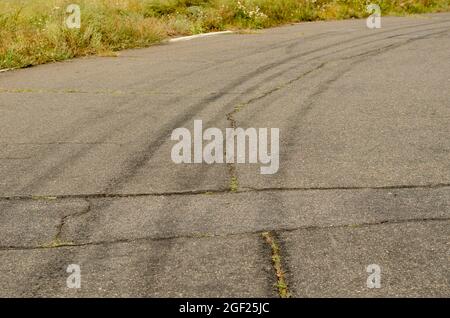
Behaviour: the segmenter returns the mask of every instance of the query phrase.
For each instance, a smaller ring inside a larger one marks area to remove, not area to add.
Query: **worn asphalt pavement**
[[[91,57],[0,73],[0,297],[99,297],[108,296],[165,297],[279,297],[270,248],[261,234],[269,231],[278,244],[289,292],[295,297],[379,296],[450,297],[450,13],[407,17],[383,17],[381,29],[368,29],[364,20],[304,23],[244,34],[229,34],[121,52],[118,57]],[[178,127],[192,128],[194,119],[202,119],[204,127],[280,128],[280,169],[276,175],[260,175],[260,164],[174,164],[171,159],[171,132]],[[66,285],[68,264],[81,265],[81,289],[69,289]],[[370,263],[381,267],[381,288],[367,288]],[[230,184],[237,181],[237,192],[230,191]]]

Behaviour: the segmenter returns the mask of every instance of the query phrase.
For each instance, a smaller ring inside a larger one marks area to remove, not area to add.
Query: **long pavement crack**
[[[325,225],[311,225],[299,226],[290,228],[288,227],[266,230],[247,231],[221,234],[213,233],[206,233],[182,235],[152,236],[146,236],[134,238],[123,238],[111,240],[80,242],[61,242],[57,245],[22,246],[0,246],[0,251],[17,250],[36,250],[67,247],[71,248],[90,246],[95,246],[116,244],[125,243],[136,243],[148,241],[160,241],[182,239],[201,239],[227,237],[232,237],[250,235],[263,235],[263,233],[272,232],[283,233],[304,230],[317,230],[322,229],[329,230],[343,228],[358,228],[394,224],[420,223],[423,222],[446,222],[450,221],[450,217],[434,217],[432,218],[413,218],[407,219],[385,220],[355,224]],[[86,211],[83,213],[88,213],[91,211]]]
[[[5,94],[87,94],[94,95],[117,96],[177,96],[178,92],[174,91],[158,91],[160,92],[152,91],[143,91],[121,90],[83,90],[75,88],[54,89],[36,88],[6,88],[0,87],[0,94],[4,93]],[[242,93],[237,92],[224,92],[222,93],[228,95],[238,95]],[[213,91],[215,92],[210,92],[210,95],[214,95],[222,92],[218,91]],[[196,96],[194,93],[188,96]]]
[[[283,267],[282,255],[281,248],[277,240],[274,232],[264,232],[260,234],[270,248],[271,254],[272,263],[274,270],[276,278],[276,287],[278,291],[279,298],[289,298],[291,297],[285,275],[285,271]]]
[[[139,197],[153,197],[176,196],[212,195],[220,195],[229,194],[233,192],[241,194],[247,193],[285,191],[295,191],[349,191],[380,190],[433,189],[441,189],[450,188],[450,183],[430,183],[428,184],[406,184],[379,186],[356,186],[306,187],[267,187],[263,188],[243,187],[231,192],[229,188],[219,189],[208,189],[184,191],[153,192],[145,193],[107,193],[77,194],[55,195],[50,194],[44,195],[13,195],[0,197],[0,201],[8,201],[47,200],[84,199],[132,198]]]

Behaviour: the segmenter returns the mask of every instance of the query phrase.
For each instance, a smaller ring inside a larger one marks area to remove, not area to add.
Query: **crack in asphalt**
[[[90,200],[86,198],[85,197],[85,201],[86,201],[88,205],[87,205],[86,209],[82,210],[82,211],[64,216],[61,220],[61,222],[58,228],[58,231],[55,237],[55,239],[59,240],[61,237],[63,230],[64,226],[65,226],[68,219],[77,217],[90,213],[92,210],[92,204]]]
[[[120,146],[129,145],[141,145],[137,143],[129,143],[107,142],[80,142],[72,141],[74,142],[66,141],[55,141],[53,142],[27,142],[23,143],[19,142],[18,143],[4,142],[0,142],[0,145],[11,146],[30,145],[34,145],[38,146],[43,145],[116,145]]]
[[[67,215],[62,217],[60,222],[57,227],[57,231],[53,239],[53,240],[48,243],[42,245],[42,247],[47,248],[53,248],[63,246],[72,246],[75,244],[72,242],[63,241],[61,238],[63,231],[64,226],[65,226],[67,221],[69,218],[73,218],[87,214],[91,212],[91,203],[89,199],[85,199],[85,200],[88,204],[86,209],[82,210],[82,211]]]
[[[162,192],[146,193],[105,193],[83,194],[51,195],[28,195],[6,196],[0,197],[0,201],[7,201],[46,200],[46,198],[52,198],[52,200],[77,199],[93,199],[124,198],[147,197],[181,196],[202,195],[210,195],[229,194],[234,192],[229,189],[224,189],[189,190],[185,191]],[[450,188],[450,183],[429,183],[431,184],[407,185],[367,186],[347,186],[325,187],[277,187],[255,188],[246,186],[233,193],[273,192],[278,191],[342,191],[377,190],[391,190],[414,189],[429,189]]]
[[[264,232],[260,234],[269,247],[271,251],[271,257],[272,263],[276,278],[276,282],[275,287],[277,288],[279,297],[282,298],[290,298],[291,294],[289,290],[285,275],[286,272],[284,268],[281,250],[281,245],[280,245],[276,236],[276,233],[272,232]]]
[[[165,96],[179,96],[179,92],[166,92],[160,91],[156,92],[134,91],[119,90],[113,91],[103,90],[94,90],[94,91],[74,89],[69,88],[65,89],[51,89],[29,88],[0,88],[0,94],[4,93],[17,94],[90,94],[94,95],[121,96],[156,96],[160,95]],[[209,92],[209,95],[223,94],[224,95],[239,95],[244,92],[226,92],[216,91],[214,92]],[[199,95],[193,94],[187,94],[183,95],[186,97],[190,96],[194,97]]]
[[[61,242],[60,244],[52,246],[53,245],[27,246],[0,246],[0,251],[21,250],[35,250],[52,249],[66,247],[78,247],[93,246],[108,245],[124,243],[137,243],[145,241],[161,241],[181,239],[196,239],[221,238],[251,235],[262,235],[268,232],[286,233],[303,230],[316,230],[323,229],[330,230],[342,228],[358,228],[394,224],[418,223],[425,222],[445,222],[450,221],[450,217],[444,217],[440,218],[417,218],[390,220],[383,220],[372,222],[364,222],[356,224],[324,225],[311,225],[288,228],[268,229],[253,231],[229,233],[224,234],[204,233],[185,235],[152,236],[148,236],[128,239],[124,238],[112,240],[97,241],[74,243]]]

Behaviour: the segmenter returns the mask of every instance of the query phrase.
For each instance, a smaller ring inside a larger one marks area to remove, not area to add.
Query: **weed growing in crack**
[[[65,246],[71,246],[76,245],[72,242],[67,242],[63,241],[58,238],[55,238],[50,242],[42,245],[41,247],[44,248],[55,248]]]
[[[272,261],[275,272],[277,279],[276,285],[278,293],[281,298],[290,298],[291,296],[288,290],[288,287],[285,278],[285,274],[283,270],[280,252],[280,248],[274,237],[272,233],[268,232],[263,232],[262,236],[271,249],[272,255]]]
[[[230,191],[233,192],[237,192],[238,190],[238,180],[236,176],[232,176],[230,182]]]

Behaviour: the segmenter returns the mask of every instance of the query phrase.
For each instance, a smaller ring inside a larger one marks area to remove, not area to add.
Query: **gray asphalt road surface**
[[[277,243],[289,293],[295,297],[399,297],[450,297],[450,13],[407,17],[383,17],[381,29],[368,29],[364,20],[304,23],[243,34],[229,34],[121,52],[119,57],[91,57],[0,73],[0,296],[23,297],[106,297],[280,297],[270,247],[261,234],[268,231]],[[280,128],[280,169],[275,175],[261,175],[258,164],[176,164],[171,160],[172,130],[182,127],[192,129],[195,118],[203,121],[204,127]],[[81,288],[67,288],[68,265],[77,263],[81,270]],[[367,267],[372,264],[379,265],[381,288],[369,288]]]

